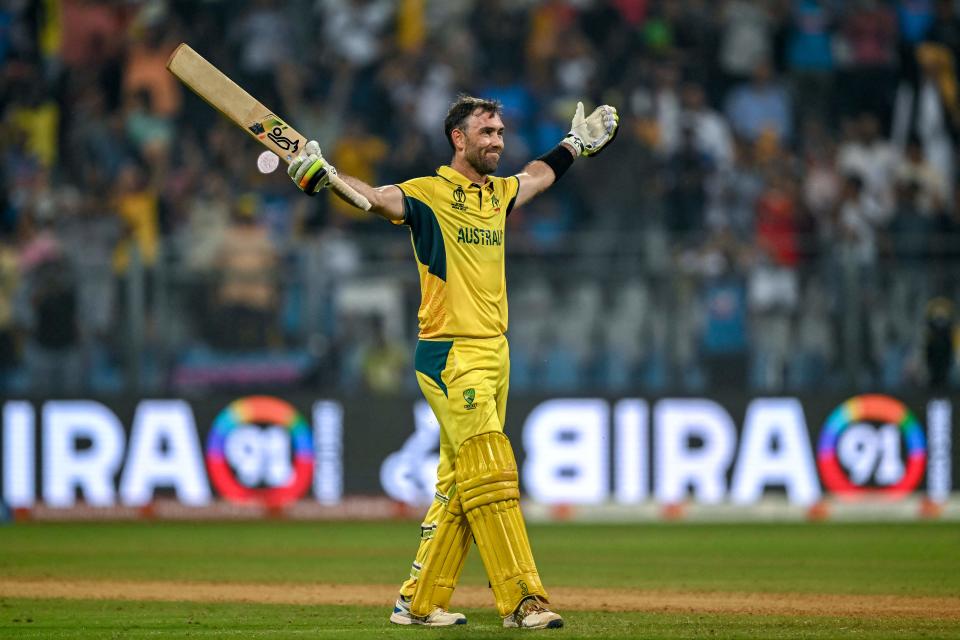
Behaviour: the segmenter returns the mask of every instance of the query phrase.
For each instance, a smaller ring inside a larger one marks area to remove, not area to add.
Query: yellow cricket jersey
[[[447,165],[437,169],[437,175],[413,179],[398,185],[404,196],[404,224],[410,227],[421,283],[421,303],[418,314],[421,339],[431,339],[496,337],[506,332],[508,319],[505,271],[504,236],[506,218],[514,205],[519,187],[519,179],[515,176],[504,178],[489,176],[482,188]]]

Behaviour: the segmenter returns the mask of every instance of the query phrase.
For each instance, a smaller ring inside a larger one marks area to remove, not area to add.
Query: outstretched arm
[[[558,179],[555,171],[548,163],[540,159],[536,159],[525,165],[522,171],[516,175],[519,182],[519,188],[516,198],[515,206],[522,206],[551,186]],[[568,145],[561,143],[558,148],[566,151],[570,156],[570,164],[577,157],[576,152]]]
[[[597,108],[588,116],[584,117],[584,106],[579,101],[570,131],[554,149],[527,164],[521,173],[517,174],[519,188],[516,200],[516,206],[521,206],[552,185],[568,169],[575,159],[582,156],[587,157],[597,154],[614,139],[618,130],[619,117],[615,108],[608,105],[603,105]]]
[[[365,198],[370,202],[370,211],[392,222],[402,221],[403,217],[403,196],[401,190],[393,184],[375,188],[354,177],[338,173],[335,168],[323,158],[319,145],[316,141],[310,141],[305,145],[303,154],[293,160],[288,168],[288,174],[302,191],[312,196],[330,186],[332,176],[336,176]],[[334,189],[336,195],[350,204],[357,206],[351,199]]]

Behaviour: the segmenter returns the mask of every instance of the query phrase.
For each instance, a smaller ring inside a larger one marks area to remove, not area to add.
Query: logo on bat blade
[[[262,123],[256,122],[251,125],[247,128],[254,134],[259,136],[265,133],[265,129]]]
[[[283,129],[279,126],[275,126],[267,135],[267,137],[283,150],[288,151],[297,152],[299,147],[300,139],[292,140],[282,135]]]

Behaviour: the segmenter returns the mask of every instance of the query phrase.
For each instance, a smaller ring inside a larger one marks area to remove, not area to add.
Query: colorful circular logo
[[[901,498],[917,488],[924,474],[927,459],[926,442],[923,430],[913,414],[902,402],[886,395],[869,394],[853,397],[836,408],[827,419],[820,435],[817,451],[817,463],[821,477],[827,489],[843,497],[865,497],[870,495],[894,498]],[[868,422],[893,425],[898,428],[900,438],[896,441],[906,443],[906,462],[903,473],[899,480],[885,487],[866,487],[853,482],[841,463],[838,448],[843,433],[853,425]]]
[[[245,504],[256,503],[272,507],[282,506],[297,500],[309,489],[312,480],[315,457],[310,429],[302,416],[288,402],[269,396],[251,396],[236,400],[224,409],[215,419],[207,441],[206,463],[214,486],[228,500]],[[289,431],[293,459],[289,480],[280,486],[257,488],[247,486],[239,481],[227,457],[228,440],[233,432],[249,425],[276,425]]]

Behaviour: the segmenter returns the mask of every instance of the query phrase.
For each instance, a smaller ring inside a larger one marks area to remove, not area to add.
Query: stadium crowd
[[[955,305],[960,301],[960,190],[956,189],[960,99],[960,3],[950,0],[312,0],[9,1],[0,7],[0,91],[4,131],[0,151],[0,393],[108,393],[134,389],[161,392],[277,384],[392,393],[414,389],[408,346],[415,338],[416,276],[407,234],[327,197],[304,198],[283,175],[257,172],[258,146],[179,85],[164,66],[176,43],[186,41],[320,145],[339,170],[379,185],[429,174],[450,158],[441,124],[450,101],[461,91],[501,100],[509,133],[500,175],[509,175],[564,135],[577,100],[618,105],[622,117],[620,137],[598,160],[577,165],[556,189],[510,216],[508,238],[513,388],[534,391],[651,392],[725,387],[771,392],[840,386],[957,388]]]

